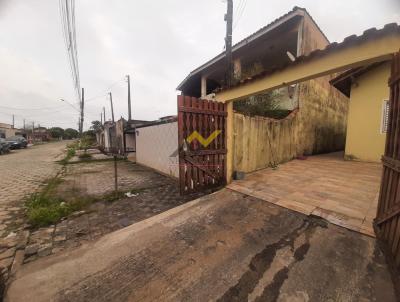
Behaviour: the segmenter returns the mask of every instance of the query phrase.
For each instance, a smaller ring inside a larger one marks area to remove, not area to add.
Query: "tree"
[[[92,126],[89,128],[95,132],[99,132],[104,129],[103,128],[103,127],[100,121],[96,120],[97,121],[92,121]]]
[[[50,128],[49,131],[52,138],[54,138],[58,139],[63,137],[64,135],[64,129],[63,129],[59,127],[52,127],[54,128]]]
[[[73,139],[78,138],[79,134],[80,133],[76,130],[71,128],[66,128],[68,129],[65,129],[64,133],[64,137],[67,139]]]

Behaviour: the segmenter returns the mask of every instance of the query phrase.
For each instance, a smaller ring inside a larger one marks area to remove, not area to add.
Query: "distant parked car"
[[[6,153],[9,153],[10,149],[9,148],[9,144],[5,139],[1,138],[0,139],[0,155],[2,155]]]
[[[24,137],[20,136],[14,136],[12,137],[6,138],[6,140],[10,145],[10,149],[17,149],[26,148],[28,144],[26,139]]]

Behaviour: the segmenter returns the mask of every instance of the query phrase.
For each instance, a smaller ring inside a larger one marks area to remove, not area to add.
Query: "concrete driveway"
[[[235,181],[227,187],[231,189],[307,215],[319,216],[334,224],[374,237],[373,220],[376,216],[382,170],[382,165],[378,163],[347,161],[343,160],[343,152],[311,156],[304,160],[293,160],[283,164],[276,169],[264,169],[248,174],[244,180]]]
[[[26,301],[319,301],[395,301],[393,288],[382,253],[377,247],[375,239],[328,223],[322,219],[310,217],[228,189],[224,189],[110,234],[97,241],[83,246],[73,251],[51,256],[23,266],[17,273],[7,292],[6,301],[13,302]]]

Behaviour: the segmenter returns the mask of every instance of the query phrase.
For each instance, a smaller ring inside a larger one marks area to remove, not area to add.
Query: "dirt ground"
[[[65,251],[24,265],[15,275],[6,295],[7,302],[30,301],[316,301],[396,301],[392,283],[382,254],[373,238],[333,225],[322,219],[295,212],[261,200],[226,189],[185,204],[107,235],[96,241],[86,243],[77,249]]]

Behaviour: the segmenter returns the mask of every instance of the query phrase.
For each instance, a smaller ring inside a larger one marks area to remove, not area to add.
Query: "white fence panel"
[[[179,165],[178,150],[178,127],[177,122],[155,125],[136,129],[136,162],[152,168],[161,172],[177,178],[179,177],[179,170],[178,163]]]

